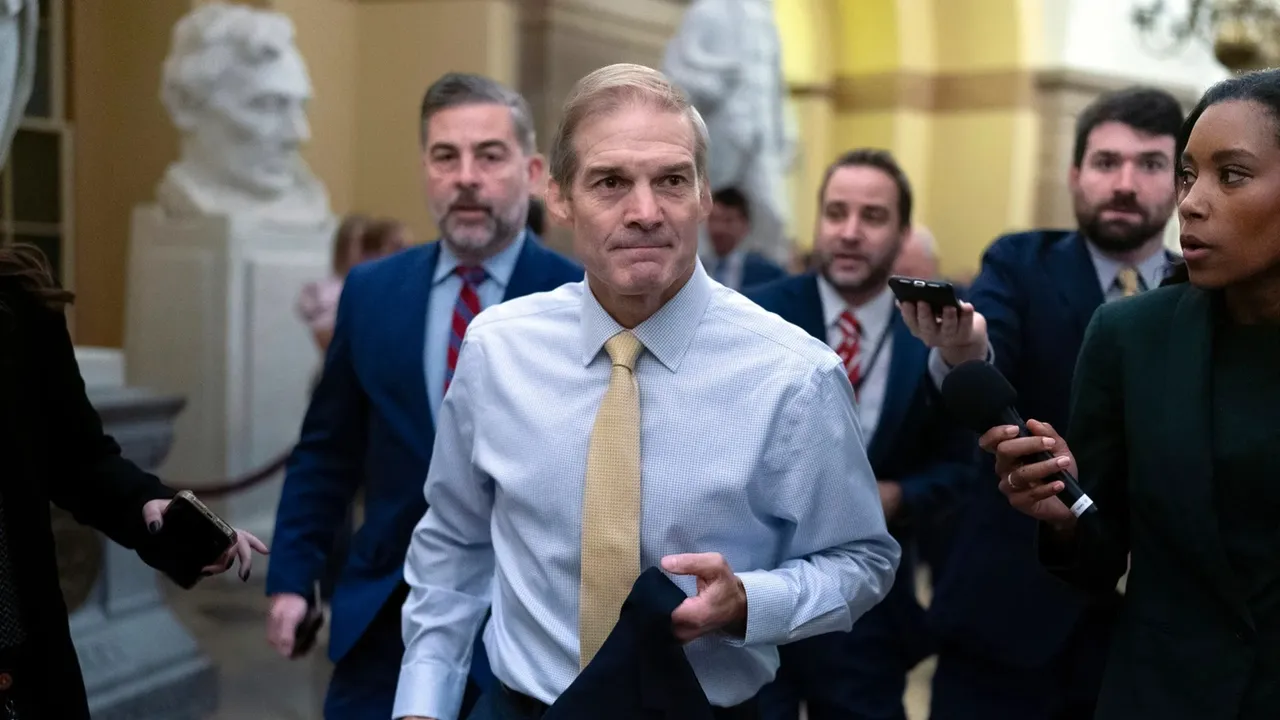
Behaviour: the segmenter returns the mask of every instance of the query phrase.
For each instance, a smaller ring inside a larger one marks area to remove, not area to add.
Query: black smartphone
[[[308,609],[306,614],[295,629],[295,638],[291,657],[295,659],[307,654],[315,644],[318,634],[324,623],[323,607],[321,602],[320,585],[318,581],[314,585],[313,596],[308,602]]]
[[[160,556],[162,570],[181,587],[189,589],[201,579],[203,568],[216,562],[236,541],[235,531],[201,502],[189,491],[180,491],[164,511],[160,532],[155,537],[153,552]]]
[[[888,281],[891,290],[899,302],[928,303],[936,316],[941,316],[946,307],[960,308],[960,303],[953,286],[950,282],[928,280],[903,276],[891,276]]]

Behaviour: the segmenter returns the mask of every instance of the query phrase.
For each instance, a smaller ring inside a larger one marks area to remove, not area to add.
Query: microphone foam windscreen
[[[996,367],[982,360],[963,362],[951,370],[945,378],[940,390],[946,409],[960,422],[972,430],[980,434],[999,424],[1003,409],[1016,405],[1017,392]]]

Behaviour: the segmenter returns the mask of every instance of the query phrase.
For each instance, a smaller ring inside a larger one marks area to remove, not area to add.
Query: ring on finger
[[[1006,481],[1011,490],[1017,491],[1021,491],[1021,486],[1014,482],[1014,474],[1015,473],[1011,472],[1006,479]]]

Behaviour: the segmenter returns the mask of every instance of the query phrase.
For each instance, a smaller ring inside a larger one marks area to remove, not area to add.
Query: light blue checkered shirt
[[[821,633],[843,631],[887,594],[901,551],[886,529],[873,473],[865,453],[851,388],[838,357],[823,343],[708,278],[700,263],[689,283],[635,332],[646,348],[636,365],[642,420],[641,565],[653,566],[670,553],[721,552],[745,585],[749,608],[745,640],[717,634],[686,645],[687,656],[713,706],[732,706],[753,697],[777,672],[777,645]],[[484,640],[495,676],[513,689],[551,704],[577,677],[581,506],[590,432],[611,373],[603,343],[621,329],[581,282],[485,309],[468,328],[453,384],[445,397],[425,492],[430,508],[414,532],[404,571],[412,590],[403,610],[404,654],[393,716],[457,717],[471,658],[471,640],[493,602]],[[691,596],[696,590],[693,576],[671,578]]]

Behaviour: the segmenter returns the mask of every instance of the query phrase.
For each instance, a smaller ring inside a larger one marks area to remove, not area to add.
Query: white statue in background
[[[710,137],[709,172],[712,191],[734,185],[748,197],[751,205],[751,232],[744,243],[781,261],[789,260],[790,246],[783,234],[791,213],[785,181],[796,147],[793,123],[789,123],[788,95],[782,69],[781,47],[771,0],[695,0],[686,12],[676,35],[666,48],[663,71],[687,93],[706,121]]]
[[[294,24],[283,14],[220,2],[202,5],[181,19],[174,27],[170,52],[163,65],[161,98],[181,136],[181,158],[169,167],[157,191],[159,203],[169,215],[246,215],[276,223],[312,225],[326,223],[331,215],[326,190],[300,156],[300,146],[310,138],[305,107],[313,92],[304,61],[294,43]]]
[[[0,0],[0,168],[4,167],[8,149],[21,121],[33,85],[34,73],[38,9],[34,0]]]

